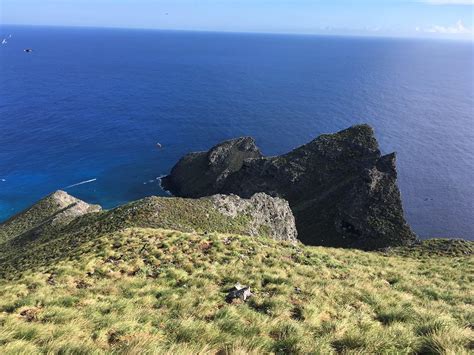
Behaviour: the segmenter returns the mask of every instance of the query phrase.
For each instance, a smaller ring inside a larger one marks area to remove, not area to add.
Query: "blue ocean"
[[[204,150],[225,139],[245,135],[254,136],[264,153],[271,155],[284,153],[311,140],[322,133],[334,132],[357,123],[367,122],[374,127],[383,152],[397,151],[400,188],[408,221],[420,237],[474,237],[474,48],[471,42],[401,39],[325,37],[314,36],[177,32],[142,30],[1,26],[0,39],[6,38],[7,43],[0,45],[0,220],[4,220],[54,190],[63,189],[82,199],[108,208],[149,195],[165,195],[159,184],[159,177],[167,172],[182,155],[190,151]],[[24,52],[25,47],[33,49],[31,53]]]

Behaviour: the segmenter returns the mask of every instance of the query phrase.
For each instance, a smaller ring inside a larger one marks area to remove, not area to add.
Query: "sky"
[[[474,0],[0,0],[0,24],[50,25],[137,28],[149,28],[179,30],[288,33],[422,37],[434,37],[473,40]]]

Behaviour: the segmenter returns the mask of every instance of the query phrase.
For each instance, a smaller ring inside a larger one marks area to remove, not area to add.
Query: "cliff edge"
[[[24,270],[49,265],[58,259],[87,243],[108,234],[115,233],[130,228],[144,228],[163,229],[202,234],[220,233],[269,238],[292,243],[298,241],[294,218],[287,201],[261,193],[254,194],[247,200],[234,195],[218,195],[197,199],[173,198],[152,196],[120,206],[111,210],[106,211],[95,205],[90,205],[62,191],[57,191],[0,225],[0,276],[17,274]]]
[[[199,197],[217,194],[235,194],[245,198],[261,192],[287,199],[295,217],[299,238],[304,244],[356,248],[367,250],[410,244],[417,238],[405,221],[400,194],[397,184],[396,157],[394,153],[382,156],[372,128],[368,125],[357,125],[334,134],[325,134],[282,156],[264,157],[256,146],[254,140],[247,137],[239,138],[221,143],[206,152],[191,153],[182,158],[162,181],[162,186],[176,196],[189,197]]]

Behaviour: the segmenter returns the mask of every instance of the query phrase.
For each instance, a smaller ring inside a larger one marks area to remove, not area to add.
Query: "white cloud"
[[[429,28],[421,29],[423,28],[417,27],[416,30],[418,32],[432,33],[445,34],[457,34],[466,35],[473,34],[473,32],[472,28],[466,27],[463,22],[462,20],[458,20],[454,26],[442,26],[436,25]]]
[[[435,5],[474,5],[474,0],[421,0],[421,2],[428,4]]]

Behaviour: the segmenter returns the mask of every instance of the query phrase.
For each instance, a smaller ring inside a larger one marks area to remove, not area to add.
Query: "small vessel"
[[[157,148],[159,149],[163,148],[162,147],[161,143],[157,142],[156,145]]]
[[[23,50],[25,51],[23,52],[29,53],[33,52],[33,49],[29,48],[27,48]]]

